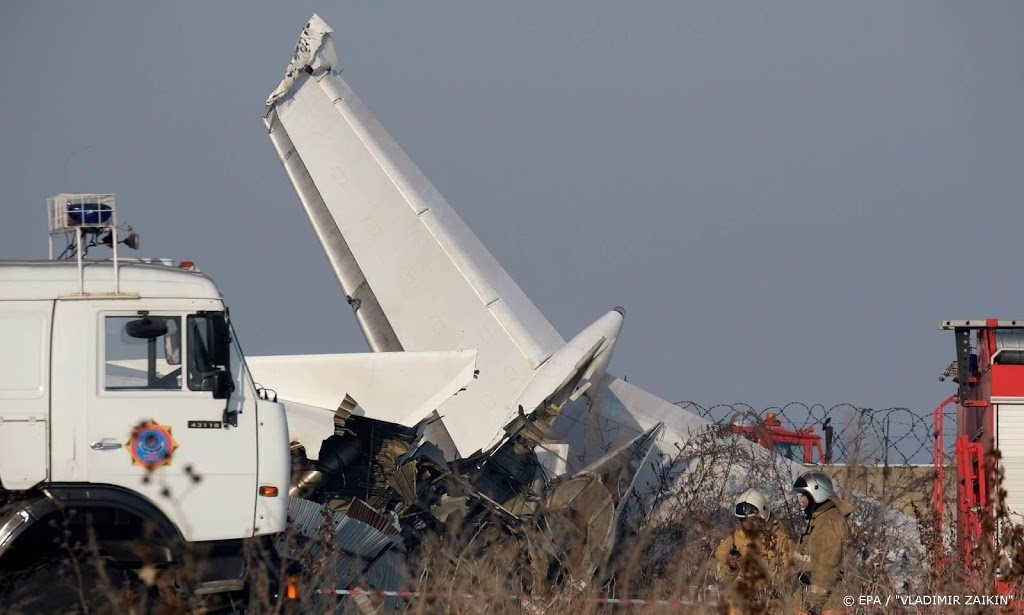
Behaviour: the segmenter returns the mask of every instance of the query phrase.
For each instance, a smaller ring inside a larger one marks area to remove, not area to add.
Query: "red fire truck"
[[[934,488],[934,502],[940,531],[943,508],[943,467],[945,459],[943,413],[947,405],[956,404],[955,464],[957,497],[956,544],[969,563],[983,540],[997,541],[996,537],[983,533],[984,520],[994,514],[998,495],[989,483],[987,466],[994,458],[989,454],[998,449],[1003,476],[1001,489],[1006,491],[1003,503],[1011,515],[1024,513],[1024,320],[988,320],[945,321],[939,322],[939,329],[954,331],[957,356],[940,379],[950,378],[958,384],[958,390],[934,410],[936,478]],[[996,582],[1001,593],[1007,591],[1006,582]]]

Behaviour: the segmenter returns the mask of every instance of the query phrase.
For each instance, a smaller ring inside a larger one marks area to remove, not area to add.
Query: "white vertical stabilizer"
[[[486,445],[503,425],[511,404],[528,381],[532,371],[562,346],[564,341],[341,78],[328,26],[315,15],[303,32],[287,74],[269,99],[265,125],[373,351],[478,350],[479,380],[464,394],[451,399],[438,410],[460,454],[467,455]]]

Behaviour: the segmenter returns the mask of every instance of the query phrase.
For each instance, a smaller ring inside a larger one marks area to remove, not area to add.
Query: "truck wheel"
[[[111,615],[129,613],[140,615],[149,612],[144,607],[152,602],[147,595],[147,591],[135,573],[119,566],[110,560],[100,560],[85,558],[79,561],[77,574],[72,560],[65,558],[54,558],[46,561],[16,576],[11,582],[0,601],[12,614],[35,615]],[[101,573],[97,566],[101,566],[106,578]]]

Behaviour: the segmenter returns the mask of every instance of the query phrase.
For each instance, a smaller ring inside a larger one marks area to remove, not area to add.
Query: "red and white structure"
[[[982,540],[996,538],[983,535],[983,519],[994,512],[998,493],[990,484],[986,467],[992,451],[998,450],[1004,475],[1001,487],[1006,493],[1004,501],[1012,519],[1024,520],[1024,387],[1024,320],[986,320],[940,321],[938,329],[954,331],[957,359],[947,368],[943,378],[950,377],[958,384],[958,391],[935,409],[935,456],[936,476],[934,502],[941,521],[943,505],[943,412],[946,406],[956,403],[955,459],[957,498],[956,543],[963,550],[968,562]]]

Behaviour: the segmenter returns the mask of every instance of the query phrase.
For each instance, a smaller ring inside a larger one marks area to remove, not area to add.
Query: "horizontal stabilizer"
[[[471,385],[476,368],[476,351],[455,351],[266,356],[248,357],[247,362],[254,378],[260,385],[277,393],[279,400],[308,407],[323,409],[331,418],[347,395],[359,404],[352,413],[387,422],[412,427],[426,418],[445,401]]]

